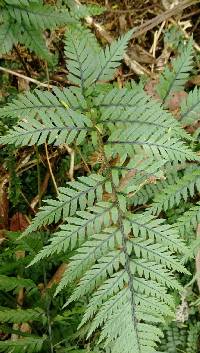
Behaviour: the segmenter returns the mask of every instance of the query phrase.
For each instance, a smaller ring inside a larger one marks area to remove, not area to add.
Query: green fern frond
[[[119,65],[132,32],[130,32],[104,50],[92,48],[90,40],[80,34],[80,29],[71,29],[68,33],[66,41],[66,52],[70,81],[80,87],[64,91],[54,88],[53,93],[37,91],[22,98],[12,105],[8,106],[2,114],[11,114],[14,108],[20,109],[16,113],[22,119],[17,127],[9,134],[1,139],[0,143],[17,143],[21,146],[35,143],[39,144],[46,141],[60,143],[81,142],[89,130],[87,142],[92,142],[98,152],[101,152],[102,164],[98,174],[81,177],[60,189],[57,200],[47,200],[45,205],[40,209],[32,223],[23,234],[26,235],[45,225],[58,223],[62,218],[65,222],[42,250],[38,252],[31,265],[47,257],[76,249],[56,290],[56,295],[67,285],[74,285],[75,289],[67,300],[66,306],[76,300],[87,300],[88,304],[80,327],[87,332],[89,337],[98,330],[99,343],[104,344],[106,350],[117,353],[154,353],[162,333],[158,326],[174,316],[174,292],[183,290],[174,273],[189,273],[178,259],[187,249],[175,226],[170,226],[163,220],[157,219],[149,213],[133,207],[138,194],[144,190],[144,195],[151,182],[159,183],[152,186],[147,197],[156,200],[157,194],[175,180],[177,185],[184,177],[179,179],[177,170],[179,163],[188,160],[199,160],[195,153],[183,141],[183,135],[178,122],[174,120],[171,114],[167,114],[161,105],[153,101],[136,85],[128,89],[116,90],[109,83],[106,89],[96,81],[112,80],[116,69]],[[187,61],[176,64],[177,72],[170,87],[169,94],[182,85],[190,64],[190,43],[186,51]],[[195,176],[189,189],[192,196],[198,178],[194,171]],[[180,196],[186,197],[181,188]],[[68,131],[73,125],[75,132]],[[61,127],[65,130],[62,136]],[[161,196],[167,197],[164,191]],[[80,137],[77,135],[81,127]],[[188,185],[188,178],[184,185]]]
[[[87,209],[87,211],[77,211],[77,217],[66,217],[66,224],[61,226],[59,230],[50,240],[50,244],[46,246],[38,253],[30,264],[30,266],[44,258],[53,255],[53,254],[67,251],[69,248],[72,250],[83,242],[90,235],[97,233],[101,230],[103,226],[108,226],[113,219],[113,223],[117,216],[117,211],[115,206],[111,203],[99,202],[92,207]]]
[[[32,280],[28,279],[19,278],[13,277],[9,277],[4,275],[0,275],[0,290],[7,291],[11,291],[15,289],[24,288],[34,288],[35,286],[34,282]]]
[[[177,353],[182,351],[182,349],[185,349],[187,337],[187,332],[186,328],[179,328],[177,322],[173,322],[172,324],[166,327],[164,327],[164,337],[161,341],[161,345],[160,346],[161,352],[170,353]]]
[[[52,63],[52,56],[49,51],[46,45],[45,41],[41,32],[35,29],[30,28],[23,26],[15,26],[18,28],[16,28],[18,35],[18,41],[26,47],[30,49],[29,50],[45,60],[50,63]]]
[[[58,10],[54,7],[37,3],[29,2],[27,7],[24,3],[18,4],[7,4],[7,7],[2,11],[7,11],[11,18],[18,23],[37,30],[39,29],[43,30],[47,28],[50,29],[58,25],[62,25],[68,23],[73,23],[74,21],[69,15],[68,10]]]
[[[19,122],[18,126],[14,127],[6,137],[0,137],[0,143],[16,144],[14,146],[21,146],[30,145],[30,146],[35,144],[40,145],[46,142],[50,144],[53,143],[57,145],[65,143],[69,144],[75,141],[77,144],[81,144],[84,140],[86,136],[88,131],[92,130],[92,123],[87,117],[80,113],[77,113],[70,109],[67,109],[64,115],[60,112],[56,114],[52,113],[47,114],[41,112],[37,120],[33,118],[25,119]]]
[[[96,63],[95,61],[96,53],[88,44],[87,36],[82,36],[79,31],[75,30],[71,31],[68,31],[65,43],[65,54],[67,58],[67,68],[69,71],[68,79],[73,83],[81,87],[82,92],[93,82],[95,77]],[[80,37],[81,39],[81,46],[80,43]]]
[[[165,178],[161,178],[161,180],[157,180],[156,183],[148,183],[138,190],[133,196],[130,200],[130,203],[135,205],[134,206],[147,204],[148,201],[154,198],[156,194],[160,194],[161,193],[163,189],[167,188],[169,185],[173,185],[177,183],[177,180],[179,180],[178,175],[173,173],[174,174],[169,173],[169,175],[166,175]]]
[[[15,35],[16,32],[15,31],[16,28],[14,24],[7,22],[6,22],[0,25],[0,53],[3,54],[7,54],[17,42],[18,41]]]
[[[182,237],[183,236],[189,234],[191,230],[196,230],[197,226],[200,222],[200,202],[196,202],[198,203],[196,205],[192,207],[181,216],[178,218],[175,224],[178,230]]]
[[[67,183],[67,187],[63,187],[59,188],[59,194],[57,200],[50,200],[46,201],[46,205],[40,209],[31,225],[28,227],[24,233],[25,235],[30,233],[45,225],[57,222],[61,219],[67,219],[68,216],[72,216],[76,213],[78,206],[82,211],[87,207],[93,206],[94,201],[102,201],[103,187],[106,179],[99,175],[93,175],[87,177],[81,177],[75,182],[71,182]]]
[[[177,120],[168,112],[163,110],[160,103],[154,101],[143,91],[136,87],[133,89],[119,89],[115,88],[109,91],[106,95],[104,94],[99,95],[95,100],[96,107],[101,110],[101,121],[104,125],[108,125],[112,131],[120,127],[127,128],[130,132],[130,128],[134,129],[134,138],[143,137],[147,139],[156,132],[160,131],[160,137],[164,133],[168,134],[169,138],[174,136],[178,136],[187,139],[192,138],[187,134],[184,131]]]
[[[165,211],[169,209],[179,205],[181,201],[182,200],[187,201],[189,197],[193,197],[195,193],[195,192],[200,190],[200,171],[197,169],[190,169],[185,172],[184,176],[176,181],[176,184],[171,184],[167,186],[167,187],[163,189],[162,194],[156,196],[150,209],[148,210],[154,214],[158,214],[163,210]]]
[[[0,342],[0,352],[11,353],[19,353],[23,352],[30,353],[40,352],[42,348],[44,342],[46,338],[47,337],[41,338],[32,336],[29,338],[30,337],[24,338],[22,338],[15,341],[8,340]]]
[[[194,89],[195,90],[190,91],[188,94],[187,98],[181,102],[181,111],[180,120],[182,124],[191,124],[198,120],[199,120],[200,116],[199,112],[200,106],[200,88],[199,90],[196,86]]]
[[[190,324],[188,329],[187,344],[187,348],[186,353],[198,353],[199,339],[200,330],[200,326],[199,322],[195,322],[191,324]]]
[[[180,91],[184,89],[184,86],[188,78],[192,68],[193,62],[193,42],[191,38],[186,46],[180,56],[172,61],[172,67],[171,71],[167,66],[164,70],[160,77],[160,81],[158,85],[157,86],[157,91],[163,102],[164,103],[167,101],[174,92]]]
[[[40,112],[45,113],[50,112],[54,113],[59,110],[60,114],[66,114],[67,108],[75,110],[83,110],[87,108],[87,105],[85,99],[82,95],[80,89],[75,87],[65,88],[62,90],[57,87],[53,87],[53,92],[43,91],[36,89],[32,92],[27,92],[22,95],[19,95],[17,99],[15,99],[4,107],[0,109],[0,117],[4,117],[6,116],[19,118],[26,118],[28,114],[33,119]]]
[[[172,138],[166,134],[160,137],[160,132],[156,132],[152,135],[142,139],[137,134],[137,129],[136,131],[136,135],[134,130],[128,129],[116,129],[111,135],[106,143],[106,153],[109,157],[117,155],[115,154],[123,155],[126,153],[130,156],[140,152],[142,155],[143,151],[145,155],[156,160],[163,159],[167,161],[184,162],[186,159],[191,160],[198,160],[198,157],[180,140],[173,137]],[[143,135],[148,134],[147,130],[143,130]]]
[[[43,311],[39,308],[33,309],[24,309],[26,310],[18,309],[12,309],[4,307],[0,307],[0,321],[6,323],[4,322],[11,323],[21,323],[29,321],[40,321],[44,320],[45,315]]]
[[[143,213],[145,214],[131,215],[131,214],[126,218],[127,222],[126,226],[130,226],[132,230],[134,236],[133,241],[140,241],[142,237],[144,240],[148,239],[152,241],[156,240],[159,244],[161,242],[163,245],[168,247],[172,251],[179,251],[184,252],[186,249],[184,243],[180,237],[179,232],[178,234],[177,229],[165,223],[165,221],[161,219],[157,219],[153,217],[148,215],[148,213]]]
[[[121,61],[123,57],[123,55],[127,47],[128,43],[131,38],[133,31],[134,30],[131,30],[117,40],[111,43],[111,45],[106,47],[105,50],[101,50],[99,54],[99,58],[96,73],[95,82],[100,81],[108,81],[113,78],[114,75],[116,71],[116,69],[120,64]]]

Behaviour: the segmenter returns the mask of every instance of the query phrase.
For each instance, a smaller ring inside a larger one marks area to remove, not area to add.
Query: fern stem
[[[110,177],[110,181],[112,186],[112,190],[114,195],[114,198],[118,212],[118,222],[119,226],[122,236],[122,247],[123,247],[122,251],[124,252],[125,258],[125,269],[128,275],[129,280],[128,284],[131,295],[131,312],[132,320],[136,336],[137,348],[138,353],[142,353],[140,342],[139,334],[137,324],[137,319],[135,314],[136,312],[135,295],[134,284],[134,276],[131,271],[129,253],[128,255],[127,243],[127,239],[124,228],[123,221],[123,213],[120,207],[120,205],[118,197],[116,188],[112,178],[111,169],[104,150],[104,143],[102,139],[102,137],[98,129],[97,130],[98,135],[99,139],[99,142],[102,152],[106,169],[109,171]]]

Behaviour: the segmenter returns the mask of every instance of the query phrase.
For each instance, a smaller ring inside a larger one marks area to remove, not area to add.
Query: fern
[[[199,115],[200,97],[200,90],[196,87],[195,86],[194,90],[189,92],[187,99],[182,101],[181,108],[181,114],[180,119],[183,125],[184,124],[191,124],[198,120],[199,119]]]
[[[81,177],[59,189],[57,200],[47,200],[25,232],[25,236],[44,226],[64,221],[45,247],[35,257],[30,264],[35,266],[41,260],[73,250],[72,256],[62,279],[56,290],[57,295],[64,287],[74,285],[75,289],[64,305],[72,305],[73,301],[87,299],[87,306],[79,327],[85,331],[88,337],[98,337],[98,343],[114,353],[154,353],[158,342],[162,336],[161,324],[174,318],[174,299],[172,293],[182,289],[175,273],[189,274],[178,258],[188,250],[176,227],[157,217],[151,215],[149,211],[142,211],[134,208],[135,200],[141,191],[145,194],[150,182],[157,182],[146,197],[148,201],[151,197],[155,202],[150,209],[157,213],[167,204],[166,208],[172,207],[186,197],[194,195],[194,191],[198,186],[199,172],[194,170],[179,179],[177,171],[180,162],[184,163],[188,160],[199,161],[199,157],[191,149],[183,139],[187,138],[178,122],[174,120],[172,115],[166,112],[160,104],[147,97],[142,88],[134,85],[125,89],[116,89],[109,83],[106,90],[102,89],[101,82],[113,79],[132,34],[131,31],[104,49],[91,45],[95,38],[81,35],[80,30],[72,27],[67,33],[65,46],[66,60],[70,81],[78,87],[61,90],[55,88],[52,93],[39,91],[28,93],[1,110],[2,116],[11,116],[15,108],[14,116],[19,117],[19,123],[5,136],[0,139],[0,143],[21,146],[39,144],[46,142],[58,145],[62,143],[85,144],[93,144],[93,148],[101,155],[101,166],[98,173]],[[163,84],[166,99],[175,89],[181,88],[191,66],[191,41],[184,52],[184,63],[182,58],[175,63],[176,74],[171,75],[170,87]],[[170,180],[176,180],[174,191],[166,191]],[[165,175],[169,178],[165,183]]]
[[[32,320],[37,321],[41,321],[42,319],[42,314],[44,317],[44,313],[39,309],[32,309],[20,310],[22,309],[17,310],[4,307],[2,308],[0,308],[0,321],[2,322],[21,323],[26,322]]]
[[[194,169],[187,169],[183,177],[177,180],[175,184],[169,184],[165,189],[164,187],[163,192],[161,195],[157,195],[149,211],[153,213],[153,214],[157,213],[157,214],[161,212],[161,209],[165,211],[169,209],[179,205],[181,201],[182,200],[187,201],[188,197],[193,197],[195,194],[195,192],[200,190],[200,173],[198,169],[194,168]]]
[[[27,352],[28,353],[32,353],[41,351],[41,350],[45,337],[43,338],[36,338],[33,336],[31,337],[23,338],[19,340],[15,341],[8,340],[4,342],[5,341],[0,342],[0,352],[4,352],[8,353],[12,352],[13,353],[20,353],[23,351]]]
[[[192,38],[188,43],[186,47],[183,51],[181,55],[172,62],[172,67],[171,71],[167,66],[164,70],[161,76],[160,77],[160,81],[158,85],[157,86],[157,91],[163,102],[164,103],[168,100],[173,93],[179,91],[183,90],[185,84],[189,76],[189,72],[190,72],[192,68],[193,54],[193,43]]]
[[[35,287],[34,281],[33,283],[30,279],[22,279],[13,277],[3,276],[5,275],[0,275],[0,290],[9,291],[16,289],[23,288],[23,287],[27,288],[31,288]]]
[[[192,207],[187,211],[180,217],[178,219],[176,223],[177,226],[181,235],[188,234],[192,229],[194,230],[196,229],[198,224],[200,221],[200,202],[199,202],[194,206]]]
[[[39,56],[51,63],[52,61],[52,57],[47,48],[42,32],[45,29],[53,30],[57,26],[63,25],[67,23],[74,23],[75,21],[70,15],[66,8],[57,8],[49,5],[45,5],[40,1],[31,0],[33,1],[24,0],[15,1],[9,1],[3,0],[0,6],[1,15],[0,24],[1,31],[0,40],[0,53],[5,54],[12,50],[13,45],[19,43],[23,44]]]

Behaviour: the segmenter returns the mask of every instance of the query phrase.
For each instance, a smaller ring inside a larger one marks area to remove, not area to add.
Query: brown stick
[[[54,86],[47,84],[43,83],[37,80],[30,77],[24,75],[12,70],[5,68],[1,66],[0,67],[0,71],[1,71],[11,74],[11,75],[19,77],[25,80],[33,83],[39,86],[45,87],[50,88],[48,87],[52,88]]]
[[[157,16],[141,25],[135,28],[132,38],[136,38],[145,33],[159,24],[164,21],[168,19],[172,16],[176,15],[188,7],[189,7],[192,5],[194,5],[200,2],[200,0],[184,0],[186,1],[181,1],[181,3],[176,6],[173,7],[173,8],[166,11],[161,14],[157,15]]]

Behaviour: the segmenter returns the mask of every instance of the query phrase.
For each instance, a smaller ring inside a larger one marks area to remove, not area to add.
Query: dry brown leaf
[[[16,212],[12,217],[10,223],[10,230],[13,231],[17,232],[18,231],[23,231],[28,227],[29,223],[25,215],[19,212]]]

